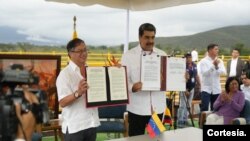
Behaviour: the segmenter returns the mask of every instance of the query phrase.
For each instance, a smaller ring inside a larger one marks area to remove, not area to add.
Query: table
[[[59,119],[54,119],[49,121],[49,125],[42,125],[42,131],[54,131],[54,133],[55,141],[58,141],[57,135],[59,135],[61,139],[62,140],[63,140],[63,136],[61,131],[61,127]]]
[[[166,131],[164,132],[160,135],[152,139],[148,136],[150,135],[142,135],[130,137],[125,138],[113,139],[108,141],[202,141],[202,129],[193,127],[186,127],[188,128],[184,128],[175,130]]]

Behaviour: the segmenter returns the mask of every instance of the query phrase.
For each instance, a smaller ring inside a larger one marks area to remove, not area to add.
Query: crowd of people
[[[178,112],[178,124],[182,127],[187,123],[189,114],[187,110],[187,106],[190,105],[193,97],[195,85],[201,85],[201,111],[214,110],[218,111],[208,119],[208,123],[215,123],[228,124],[231,119],[238,116],[244,105],[244,99],[248,98],[250,86],[249,81],[249,63],[244,64],[242,60],[239,57],[239,50],[235,49],[232,52],[232,59],[227,63],[227,67],[224,66],[224,62],[218,57],[219,49],[219,45],[215,44],[209,44],[207,48],[207,55],[199,61],[198,58],[198,53],[195,48],[192,53],[188,53],[184,56],[187,60],[186,65],[187,71],[186,84],[187,90],[183,92],[180,92],[180,106]],[[84,73],[80,71],[86,66],[87,52],[87,47],[83,40],[77,38],[70,41],[67,46],[68,54],[71,60],[68,65],[60,73],[57,79],[57,87],[59,103],[62,108],[62,131],[64,135],[64,139],[67,141],[77,140],[78,141],[92,141],[96,140],[96,128],[100,125],[97,108],[86,108],[85,103],[85,97],[82,96],[86,94],[88,87]],[[144,23],[139,28],[139,45],[123,54],[120,64],[126,66],[127,70],[128,89],[129,93],[130,101],[127,105],[129,128],[129,136],[133,136],[145,134],[145,128],[154,110],[161,119],[164,113],[166,106],[166,96],[165,91],[143,91],[142,88],[143,84],[140,80],[140,73],[141,67],[140,62],[142,54],[151,55],[157,54],[156,55],[164,56],[168,55],[164,51],[157,49],[154,45],[156,30],[155,26],[149,23]],[[225,91],[221,88],[220,79],[220,75],[228,75]],[[240,92],[240,87],[244,91]],[[234,109],[235,110],[227,111],[230,109]],[[222,117],[218,121],[218,117]]]
[[[219,45],[210,43],[207,47],[207,55],[198,61],[198,53],[195,48],[191,53],[185,54],[186,62],[186,91],[180,92],[180,103],[178,111],[178,124],[180,128],[187,124],[189,115],[187,105],[190,108],[194,93],[194,89],[196,85],[201,85],[201,111],[215,110],[215,113],[208,117],[207,124],[229,124],[231,119],[238,116],[244,105],[244,99],[250,100],[250,60],[245,63],[239,58],[240,52],[237,48],[232,50],[232,57],[225,68],[223,61],[218,57],[219,49]],[[89,87],[87,83],[85,73],[86,61],[88,56],[87,47],[85,43],[82,39],[76,38],[68,42],[67,47],[67,52],[70,60],[67,66],[61,70],[56,82],[59,105],[62,107],[62,131],[65,141],[96,141],[97,128],[100,124],[97,108],[86,108],[86,92]],[[166,106],[166,95],[165,91],[142,91],[143,84],[140,80],[140,73],[141,67],[140,62],[142,54],[153,55],[168,56],[165,52],[159,49],[154,46],[156,31],[155,26],[149,23],[144,23],[139,28],[139,45],[122,55],[121,64],[127,67],[127,72],[128,88],[130,100],[127,105],[129,128],[129,136],[133,136],[145,134],[145,128],[154,110],[161,119],[164,114]],[[221,87],[220,80],[220,76],[228,74],[225,88],[225,92]]]

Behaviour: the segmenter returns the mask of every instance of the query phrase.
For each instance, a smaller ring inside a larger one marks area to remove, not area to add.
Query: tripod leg
[[[177,129],[177,114],[176,109],[177,109],[175,105],[175,92],[173,96],[173,100],[174,112],[173,110],[174,118],[174,129]]]
[[[191,113],[190,105],[188,101],[187,97],[185,94],[184,99],[186,106],[188,112],[191,120],[192,126],[195,127],[192,114]]]

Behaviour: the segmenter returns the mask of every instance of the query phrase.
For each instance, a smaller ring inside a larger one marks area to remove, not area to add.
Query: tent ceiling
[[[74,3],[83,6],[89,6],[97,4],[102,5],[113,8],[126,9],[132,10],[135,11],[141,11],[158,9],[168,7],[178,6],[181,5],[192,4],[196,3],[212,1],[213,0],[45,0],[48,1],[53,1],[63,3],[67,3],[72,4]]]

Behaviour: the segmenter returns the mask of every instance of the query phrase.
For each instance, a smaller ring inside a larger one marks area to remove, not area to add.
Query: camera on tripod
[[[45,92],[39,89],[26,88],[37,97],[39,103],[30,103],[25,97],[24,92],[22,88],[23,85],[38,85],[39,77],[34,74],[29,70],[25,70],[22,64],[14,64],[4,70],[0,70],[0,118],[0,140],[13,140],[17,131],[18,126],[20,123],[16,114],[15,103],[21,104],[21,114],[25,114],[29,112],[32,112],[35,118],[37,124],[40,123],[49,123],[49,114],[48,110],[47,97]]]

